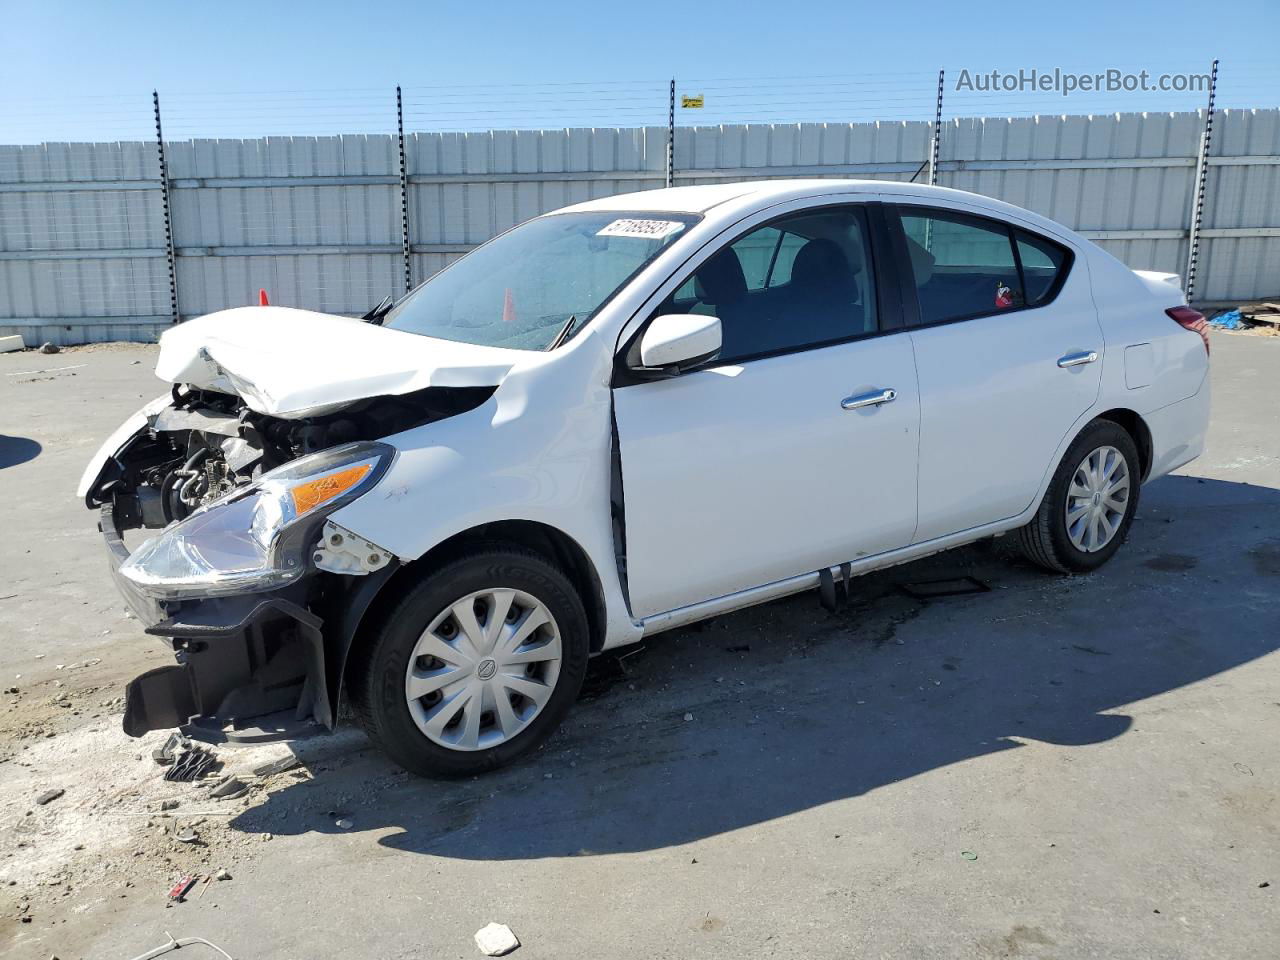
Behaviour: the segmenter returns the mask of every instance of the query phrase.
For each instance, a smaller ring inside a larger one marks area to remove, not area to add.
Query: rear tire
[[[1035,517],[1017,532],[1019,546],[1029,561],[1057,573],[1080,573],[1095,570],[1112,557],[1126,537],[1137,507],[1141,478],[1141,466],[1137,447],[1130,434],[1113,421],[1098,419],[1087,425],[1068,448],[1052,479]]]
[[[481,545],[461,555],[408,590],[382,620],[362,662],[356,665],[351,688],[353,711],[372,740],[406,770],[425,777],[456,778],[483,773],[511,762],[538,746],[552,734],[579,693],[589,656],[589,627],[582,601],[565,572],[535,552],[513,545]]]

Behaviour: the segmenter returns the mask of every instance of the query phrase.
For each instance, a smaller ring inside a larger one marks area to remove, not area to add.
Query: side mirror
[[[717,317],[692,314],[669,314],[656,317],[651,321],[640,342],[640,359],[644,368],[655,370],[669,370],[675,372],[713,357],[720,351],[722,344],[721,322]]]

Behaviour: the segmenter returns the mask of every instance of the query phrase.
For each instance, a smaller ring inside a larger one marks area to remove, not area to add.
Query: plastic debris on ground
[[[164,776],[165,781],[190,782],[200,778],[213,770],[218,762],[211,750],[188,743],[188,747],[178,754]]]
[[[180,750],[190,746],[190,742],[184,737],[177,733],[171,733],[164,743],[152,750],[152,759],[161,766],[172,764]]]
[[[239,798],[249,791],[249,785],[235,777],[227,777],[210,791],[210,798],[229,800]]]
[[[1243,329],[1246,325],[1239,309],[1234,309],[1220,314],[1214,317],[1209,321],[1209,325],[1215,329],[1236,330]]]

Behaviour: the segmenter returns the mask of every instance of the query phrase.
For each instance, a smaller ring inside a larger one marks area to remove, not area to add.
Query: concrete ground
[[[21,689],[0,704],[0,953],[11,957],[132,958],[174,936],[205,936],[238,958],[477,957],[471,934],[490,921],[508,924],[523,942],[517,957],[789,957],[1276,958],[1280,926],[1280,340],[1214,335],[1214,416],[1205,457],[1145,489],[1129,543],[1105,569],[1083,578],[1048,577],[1015,558],[1004,539],[862,579],[852,608],[829,615],[808,594],[725,617],[595,661],[586,692],[561,733],[529,761],[486,778],[444,785],[405,777],[354,733],[306,745],[302,768],[255,783],[252,794],[221,808],[194,787],[169,784],[202,833],[201,845],[177,844],[171,821],[154,814],[159,770],[118,729],[118,683],[164,656],[119,612],[91,516],[72,496],[79,470],[106,432],[163,387],[149,375],[154,349],[136,347],[0,356],[0,488],[7,547],[0,554],[0,679]],[[991,591],[921,602],[897,589],[904,582],[958,574],[977,576]],[[231,864],[232,877],[169,909],[164,894],[177,875]],[[44,807],[32,802],[49,785],[67,792]]]

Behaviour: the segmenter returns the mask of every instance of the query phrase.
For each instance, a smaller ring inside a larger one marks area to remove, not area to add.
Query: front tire
[[[1056,573],[1076,573],[1094,571],[1112,557],[1126,537],[1136,511],[1142,471],[1136,445],[1129,433],[1113,421],[1098,419],[1087,425],[1067,450],[1054,475],[1035,518],[1017,531],[1022,552],[1034,563]]]
[[[538,746],[554,731],[579,693],[589,656],[589,627],[582,601],[566,574],[541,556],[520,546],[480,546],[442,567],[408,590],[380,624],[363,663],[358,666],[351,692],[354,711],[370,738],[405,769],[426,777],[457,778],[485,772],[511,762]]]

